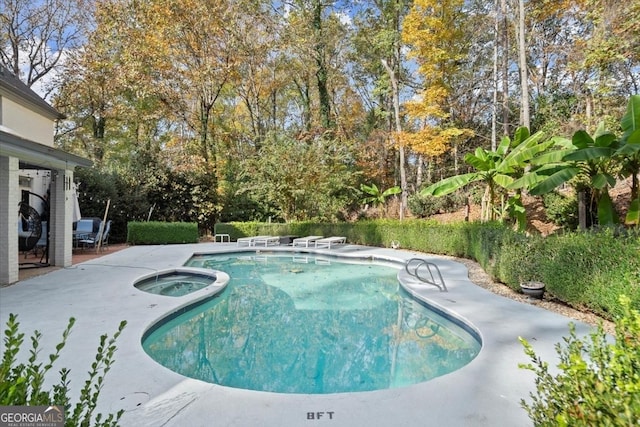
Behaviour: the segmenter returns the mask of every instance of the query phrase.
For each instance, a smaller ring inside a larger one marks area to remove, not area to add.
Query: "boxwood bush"
[[[197,243],[199,239],[197,223],[173,222],[165,222],[152,221],[148,222],[128,222],[127,242],[130,244],[168,244]]]

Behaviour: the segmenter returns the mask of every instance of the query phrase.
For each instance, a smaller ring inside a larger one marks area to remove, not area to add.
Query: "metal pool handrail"
[[[439,269],[437,265],[424,259],[416,258],[411,258],[405,265],[405,269],[409,275],[415,277],[422,282],[431,285],[436,286],[440,291],[444,292],[448,291]],[[426,270],[427,275],[422,275],[419,270]]]

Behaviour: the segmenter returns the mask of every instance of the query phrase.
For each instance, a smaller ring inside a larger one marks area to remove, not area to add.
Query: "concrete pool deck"
[[[243,250],[234,243],[204,243],[191,245],[135,246],[99,258],[0,288],[0,320],[3,330],[10,313],[17,313],[21,331],[26,335],[21,356],[26,359],[32,331],[42,332],[40,360],[45,361],[59,340],[70,316],[76,317],[76,322],[65,348],[47,378],[48,384],[57,382],[59,368],[70,367],[71,388],[79,394],[95,355],[100,335],[115,332],[121,320],[129,322],[117,343],[116,362],[107,374],[97,410],[104,414],[125,408],[121,426],[318,426],[528,426],[533,425],[519,403],[534,389],[534,375],[518,367],[518,363],[529,362],[517,337],[525,337],[542,358],[553,365],[557,358],[554,346],[568,335],[568,323],[575,322],[579,334],[587,333],[591,327],[558,314],[496,295],[470,282],[467,269],[463,264],[447,258],[410,251],[347,245],[316,252],[358,257],[369,256],[398,260],[420,257],[438,264],[449,291],[441,293],[434,287],[409,283],[410,290],[441,309],[453,313],[478,330],[484,344],[480,354],[470,363],[461,369],[430,381],[402,388],[367,392],[318,395],[292,395],[234,389],[183,377],[156,363],[142,349],[141,340],[145,331],[158,320],[186,305],[198,296],[167,297],[140,292],[132,285],[136,279],[155,271],[181,267],[194,253]],[[269,247],[266,251],[284,250],[278,247]]]

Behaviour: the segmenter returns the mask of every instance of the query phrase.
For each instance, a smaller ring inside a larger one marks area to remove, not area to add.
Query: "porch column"
[[[0,156],[0,198],[0,285],[6,285],[19,281],[19,264],[18,231],[18,204],[20,200],[19,183],[19,162],[17,158],[4,156]]]
[[[58,169],[52,171],[52,178],[50,192],[50,225],[49,264],[61,267],[68,267],[72,265],[72,252],[73,196],[72,192],[73,170]]]

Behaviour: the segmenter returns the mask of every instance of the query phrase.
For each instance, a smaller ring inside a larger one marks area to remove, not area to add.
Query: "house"
[[[49,265],[64,267],[70,266],[72,261],[73,215],[74,210],[73,183],[74,169],[79,166],[84,167],[92,167],[92,161],[55,148],[53,139],[55,122],[64,117],[4,67],[0,66],[0,285],[6,285],[18,281],[19,267],[19,205],[29,194],[24,188],[31,188],[33,193],[46,191],[50,208],[48,214],[49,245],[48,260]],[[42,202],[28,196],[27,202],[37,205],[37,209],[42,209]],[[33,188],[33,184],[40,187],[49,186],[46,190],[42,188]],[[44,176],[45,180],[39,180],[35,178]]]

